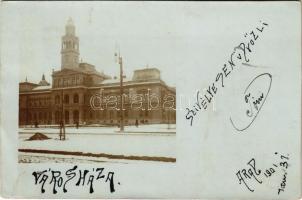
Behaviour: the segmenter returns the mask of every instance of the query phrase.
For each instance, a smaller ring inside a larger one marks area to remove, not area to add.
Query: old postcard
[[[1,76],[1,196],[9,198],[135,198],[254,199],[298,199],[301,195],[301,10],[300,2],[82,2],[1,2],[0,40]]]

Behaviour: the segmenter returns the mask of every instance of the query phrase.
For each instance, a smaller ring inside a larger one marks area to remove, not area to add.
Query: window
[[[79,95],[78,94],[74,94],[73,99],[74,104],[75,103],[79,103]]]
[[[69,79],[65,78],[63,80],[63,86],[68,86],[68,80]]]
[[[37,120],[42,121],[43,120],[43,116],[42,112],[39,112],[39,117],[38,115],[39,119]]]
[[[106,118],[106,111],[108,110],[102,110],[101,113],[102,118]]]
[[[55,114],[55,121],[57,124],[60,123],[61,119],[61,113],[58,111],[56,111]]]
[[[48,120],[47,119],[47,112],[44,112],[44,121]]]
[[[79,123],[79,111],[78,110],[74,110],[73,113],[73,119],[75,123]]]
[[[60,97],[61,96],[57,95],[55,97],[55,104],[60,104]]]
[[[31,122],[32,121],[32,117],[30,112],[28,115],[28,121]]]
[[[76,85],[79,85],[80,84],[80,80],[78,74],[76,77]]]
[[[64,102],[65,104],[69,104],[69,95],[65,94],[67,95],[64,95]]]
[[[68,124],[69,124],[69,111],[67,110],[65,110],[64,116],[65,114],[64,118],[65,116],[65,123]]]
[[[113,115],[113,111],[111,109],[109,112],[109,118],[112,119]]]

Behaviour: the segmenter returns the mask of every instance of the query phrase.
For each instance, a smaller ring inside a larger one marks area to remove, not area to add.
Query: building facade
[[[109,125],[116,125],[120,123],[122,113],[125,125],[133,125],[137,120],[140,124],[161,123],[176,123],[176,111],[175,88],[169,86],[161,79],[160,72],[157,68],[144,68],[139,70],[135,70],[131,79],[123,81],[123,94],[120,93],[120,80],[115,77],[113,78],[103,73],[98,72],[93,65],[86,63],[79,62],[79,40],[75,33],[75,27],[71,19],[69,19],[65,28],[65,34],[62,38],[61,53],[61,70],[52,72],[52,84],[48,83],[43,75],[41,81],[37,84],[26,81],[19,83],[19,125],[49,124],[47,125],[63,123],[73,125],[77,123],[84,125],[92,124]]]

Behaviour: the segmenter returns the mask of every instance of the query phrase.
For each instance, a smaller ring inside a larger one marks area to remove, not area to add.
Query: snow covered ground
[[[154,124],[150,125],[141,125],[137,127],[135,126],[125,126],[124,128],[124,132],[127,133],[158,133],[168,133],[175,134],[176,132],[176,125],[174,124]],[[98,127],[93,126],[89,127],[80,127],[77,129],[74,127],[67,127],[65,128],[67,135],[68,133],[73,134],[83,133],[98,134],[112,134],[116,133],[120,134],[119,131],[120,129],[117,127]],[[25,128],[19,128],[19,133],[33,133],[37,132],[44,133],[53,133],[58,134],[59,130],[58,126],[46,127],[42,126],[38,128],[27,127]]]
[[[72,163],[76,164],[83,163],[100,163],[98,162],[115,163],[127,164],[134,163],[142,163],[146,162],[151,163],[159,163],[156,161],[143,161],[129,160],[125,160],[119,159],[119,160],[103,158],[99,158],[82,156],[78,156],[58,155],[51,155],[35,153],[24,153],[20,152],[19,155],[19,162],[22,163]]]
[[[77,152],[98,154],[102,153],[111,155],[159,157],[176,158],[176,138],[175,129],[167,129],[167,126],[161,125],[153,126],[149,125],[145,127],[141,126],[137,128],[135,127],[126,127],[125,129],[126,133],[119,133],[117,127],[102,127],[98,128],[94,127],[80,127],[78,130],[72,127],[66,128],[66,140],[64,141],[59,140],[59,128],[23,128],[19,130],[19,149],[49,150],[56,151]],[[140,162],[138,161],[134,161],[103,158],[96,158],[81,156],[61,155],[29,153],[19,152],[19,162],[81,162],[86,160],[88,162]],[[27,139],[37,132],[43,133],[51,139],[48,140],[38,140],[28,141]]]

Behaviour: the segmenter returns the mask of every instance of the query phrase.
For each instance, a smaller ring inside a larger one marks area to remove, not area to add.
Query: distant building
[[[120,117],[120,83],[119,79],[111,77],[103,73],[98,72],[93,65],[79,62],[79,40],[75,33],[75,26],[70,18],[65,28],[65,34],[62,38],[61,55],[61,70],[53,71],[52,76],[52,84],[49,84],[45,79],[44,73],[39,84],[31,83],[27,81],[19,83],[19,125],[48,124],[58,124],[63,121],[67,124],[98,124],[115,125],[119,123]],[[175,102],[175,88],[167,86],[161,79],[160,72],[157,68],[146,68],[135,71],[131,80],[124,79],[124,92],[123,96],[124,118],[125,124],[135,124],[137,119],[140,123],[175,123],[176,119]]]

